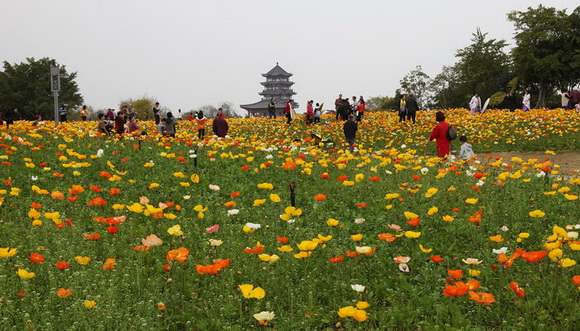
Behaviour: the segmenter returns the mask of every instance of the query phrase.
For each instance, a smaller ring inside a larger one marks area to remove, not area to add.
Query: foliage
[[[41,115],[43,119],[54,119],[54,106],[53,95],[50,84],[50,67],[56,65],[56,60],[47,57],[37,60],[28,57],[26,62],[11,64],[6,61],[3,64],[3,70],[0,74],[0,109],[18,109],[21,115],[25,119],[34,119],[37,115]],[[74,109],[82,105],[83,100],[75,80],[77,73],[67,73],[66,66],[60,65],[60,71],[61,77],[60,81],[59,106],[64,104],[68,110]]]
[[[580,6],[572,14],[567,15],[565,10],[558,10],[540,5],[536,8],[529,7],[527,11],[514,11],[508,14],[508,19],[514,23],[516,31],[515,37],[516,45],[512,52],[516,72],[524,86],[538,92],[539,96],[536,108],[545,107],[548,94],[555,89],[563,87],[570,88],[580,83],[580,27]]]
[[[435,150],[420,147],[434,125],[434,112],[419,112],[417,125],[398,123],[396,113],[367,113],[357,135],[358,153],[351,155],[342,140],[342,124],[323,114],[323,126],[308,126],[298,119],[289,127],[283,119],[230,119],[231,139],[196,139],[196,122],[181,121],[175,139],[156,136],[152,121],[141,122],[148,136],[96,137],[96,122],[65,122],[55,131],[52,122],[38,127],[21,120],[1,135],[3,151],[0,164],[0,273],[4,285],[0,287],[0,329],[130,329],[206,330],[270,328],[281,330],[337,330],[446,329],[543,328],[574,329],[579,319],[573,312],[578,300],[578,266],[571,263],[580,259],[577,224],[579,177],[540,159],[497,159],[480,151],[526,149],[542,150],[549,159],[553,148],[579,150],[580,113],[560,110],[511,113],[497,110],[475,117],[462,110],[445,110],[449,121],[470,138],[479,159],[449,164],[431,156]],[[336,142],[332,148],[309,141],[313,128]],[[289,182],[295,182],[296,209],[290,207]],[[459,294],[460,282],[478,292]]]
[[[137,115],[137,119],[142,120],[150,120],[154,118],[153,113],[153,108],[156,102],[156,98],[147,96],[143,96],[136,99],[130,98],[126,100],[122,100],[119,104],[119,110],[123,106],[131,106],[135,111]],[[162,107],[161,110],[167,110]]]
[[[428,89],[431,83],[430,77],[422,71],[422,67],[419,65],[413,70],[412,70],[407,74],[400,80],[401,94],[409,95],[413,95],[418,103],[420,108],[428,103],[429,100]]]
[[[509,55],[505,53],[503,49],[507,46],[506,40],[487,39],[487,33],[482,33],[479,27],[473,35],[472,44],[464,48],[457,51],[456,56],[459,60],[453,69],[457,70],[458,80],[458,93],[464,96],[464,104],[467,104],[473,94],[478,93],[484,99],[488,98],[496,92],[505,90],[507,84],[512,78]]]
[[[394,97],[383,96],[380,96],[376,97],[372,97],[366,100],[366,105],[365,103],[366,108],[370,111],[389,110],[391,110],[396,109],[397,101],[398,100]]]

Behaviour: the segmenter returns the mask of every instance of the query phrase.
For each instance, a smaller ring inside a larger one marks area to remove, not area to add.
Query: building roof
[[[248,111],[253,110],[267,110],[268,108],[269,100],[262,100],[260,101],[252,104],[240,105],[240,107]],[[284,102],[276,101],[276,108],[277,110],[281,110],[285,107],[286,103],[287,102]],[[296,107],[297,107],[297,103],[293,103]]]
[[[288,77],[292,76],[292,74],[287,72],[278,65],[278,62],[275,67],[271,69],[268,73],[264,74],[261,75],[265,77],[272,76],[281,76]]]

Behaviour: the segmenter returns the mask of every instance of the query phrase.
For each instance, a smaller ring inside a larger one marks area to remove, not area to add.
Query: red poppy
[[[107,231],[111,234],[117,233],[119,229],[119,227],[115,226],[109,226],[108,228],[107,226]]]
[[[169,272],[171,268],[169,264],[165,264],[163,267],[163,269],[165,272]]]
[[[577,276],[572,277],[572,280],[575,285],[580,285],[580,275],[575,275]]]
[[[70,227],[74,227],[74,225],[70,219],[66,219],[66,221],[65,221]]]
[[[91,200],[92,201],[87,202],[87,205],[94,206],[102,206],[106,205],[107,202],[102,198],[101,197],[97,197]]]
[[[330,177],[331,176],[327,173],[322,173],[320,177],[324,179],[326,179]]]
[[[93,185],[89,187],[91,188],[90,189],[95,192],[98,193],[102,192],[101,191],[101,190],[97,185]]]
[[[419,176],[414,174],[413,173],[412,178],[418,181],[419,180],[421,180],[421,176]]]
[[[370,177],[369,180],[375,182],[380,180],[380,177],[378,176],[372,176],[374,177]]]
[[[128,157],[127,159],[126,157],[122,159],[121,162],[124,163],[128,161]]]
[[[439,256],[435,255],[434,256],[430,256],[431,261],[436,262],[434,263],[439,263],[443,261],[443,258]]]
[[[367,207],[367,204],[365,203],[356,203],[358,207],[363,208]]]
[[[490,305],[495,302],[495,300],[494,296],[490,293],[469,291],[470,298],[469,299],[477,302],[480,304],[486,303],[484,304]]]
[[[452,211],[457,212],[461,210],[458,208],[453,208]]]
[[[236,191],[237,192],[234,192],[230,193],[231,198],[232,197],[236,197],[240,196],[241,193]]]
[[[277,237],[278,242],[283,243],[281,244],[285,244],[290,240],[286,237]]]
[[[41,162],[40,164],[39,162],[39,167],[46,167],[47,165],[47,163],[45,162]]]
[[[56,264],[56,265],[58,269],[63,270],[67,269],[70,265],[70,264],[71,263],[67,262],[58,261]]]
[[[345,181],[348,180],[348,176],[342,175],[343,176],[339,176],[338,175],[337,180],[343,182],[341,181]]]
[[[21,298],[25,297],[28,293],[24,291],[21,291],[16,294]]]
[[[256,245],[255,247],[251,249],[247,247],[247,248],[244,249],[245,252],[249,254],[258,254],[263,252],[264,250],[265,249],[261,246]]]
[[[70,202],[74,202],[78,200],[79,196],[68,196],[67,198]]]
[[[31,253],[30,256],[30,260],[34,263],[40,263],[44,261],[45,260],[44,256],[38,253]]]
[[[359,255],[361,253],[356,252],[356,251],[354,252],[346,251],[346,256],[351,257],[355,257]]]
[[[476,179],[482,179],[480,178],[484,177],[485,174],[478,172],[476,173],[472,176]]]
[[[330,258],[330,262],[334,263],[338,263],[344,260],[344,256],[340,255],[342,256]]]
[[[31,204],[31,208],[38,209],[36,210],[41,209],[42,209],[42,205],[39,203],[32,202]]]
[[[111,178],[112,176],[111,174],[105,171],[101,171],[99,174],[100,177],[107,179]]]
[[[180,157],[177,158],[177,161],[183,163],[184,163],[188,160],[185,158],[180,156]]]
[[[406,222],[410,225],[413,226],[417,226],[419,225],[421,221],[420,218],[414,218]]]
[[[243,165],[245,166],[241,166],[240,169],[243,170],[249,170],[251,167],[248,165]]]

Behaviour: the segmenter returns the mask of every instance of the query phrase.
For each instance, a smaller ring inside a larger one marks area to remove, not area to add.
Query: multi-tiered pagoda
[[[268,116],[268,105],[273,97],[276,102],[276,112],[278,116],[283,111],[286,104],[296,94],[291,87],[294,83],[288,79],[293,75],[287,72],[283,69],[277,63],[275,67],[271,69],[268,73],[261,75],[266,78],[266,81],[260,83],[265,87],[259,95],[263,96],[261,101],[252,104],[240,105],[240,107],[246,110],[250,116]],[[293,102],[294,109],[298,107],[297,103]]]

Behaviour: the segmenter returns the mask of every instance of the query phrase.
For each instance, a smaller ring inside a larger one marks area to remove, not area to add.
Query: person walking
[[[224,118],[220,116],[216,116],[213,121],[212,125],[213,133],[219,137],[224,138],[227,134],[229,127],[227,122]]]
[[[59,112],[60,122],[67,122],[67,110],[65,106],[66,105],[61,105],[61,106],[58,111]]]
[[[426,147],[432,140],[436,140],[436,145],[437,153],[438,157],[442,158],[446,158],[450,153],[450,142],[447,137],[447,133],[449,129],[449,124],[445,122],[445,114],[439,110],[436,114],[436,120],[438,123],[433,129],[428,140],[427,141],[424,146]]]
[[[517,107],[517,100],[516,96],[512,93],[509,93],[506,97],[505,99],[507,108],[511,111],[509,112],[514,112]]]
[[[203,113],[204,112],[200,110],[197,114],[195,121],[196,119],[196,121],[198,133],[198,139],[201,140],[202,140],[205,134],[206,124],[207,119],[205,117]]]
[[[355,117],[356,116],[353,115],[349,116],[347,121],[345,122],[343,126],[343,130],[346,141],[350,148],[349,149],[350,153],[352,154],[354,150],[354,147],[357,129],[358,129],[358,125],[355,121]]]
[[[293,100],[291,99],[289,100],[288,100],[287,104],[286,104],[284,112],[287,119],[287,124],[291,124],[293,117],[292,119],[293,108],[292,104]]]
[[[406,101],[406,97],[405,95],[401,95],[400,100],[399,98],[397,107],[399,118],[399,122],[405,122],[405,121],[407,114]]]
[[[161,117],[160,116],[160,107],[159,102],[156,102],[153,108],[153,112],[156,125],[159,125]]]
[[[471,99],[469,103],[470,109],[470,114],[474,115],[480,111],[481,103],[481,101],[478,94],[476,92]]]
[[[366,104],[364,99],[363,96],[360,96],[360,98],[358,102],[358,110],[356,122],[361,122],[362,120],[362,118],[366,109]]]
[[[411,119],[414,125],[416,121],[416,113],[419,108],[419,107],[413,95],[411,94],[410,93],[409,97],[406,102],[407,116],[407,121],[411,121]]]
[[[531,108],[531,96],[529,92],[529,91],[526,90],[524,95],[523,102],[522,110],[525,111],[529,111]]]
[[[320,104],[318,103],[316,103],[316,107],[314,109],[314,123],[320,123],[320,118],[322,110]]]
[[[340,117],[340,113],[343,101],[342,98],[342,94],[339,94],[339,96],[335,101],[336,120],[337,121],[338,121]]]
[[[274,97],[273,99],[272,97],[268,105],[269,120],[270,119],[276,118],[276,105]]]
[[[311,100],[307,102],[306,120],[306,124],[308,125],[312,123],[313,123],[314,112],[313,105],[313,100]]]

